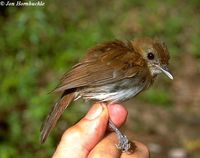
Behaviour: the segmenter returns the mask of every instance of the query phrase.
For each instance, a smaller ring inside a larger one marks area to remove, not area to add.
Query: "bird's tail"
[[[43,124],[41,128],[41,143],[44,143],[46,139],[50,133],[51,131],[55,126],[57,122],[61,115],[68,106],[74,99],[75,98],[75,94],[73,91],[72,93],[66,94],[64,93],[60,99],[54,106],[52,110],[47,117]]]

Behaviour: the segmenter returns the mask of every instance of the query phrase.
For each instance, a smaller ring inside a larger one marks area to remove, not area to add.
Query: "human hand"
[[[118,104],[111,104],[107,106],[103,103],[95,103],[89,111],[86,116],[73,126],[65,131],[59,144],[53,156],[53,158],[98,158],[102,157],[111,158],[149,158],[149,153],[147,147],[141,143],[136,141],[133,141],[136,147],[135,151],[131,153],[122,152],[116,148],[115,144],[118,144],[118,140],[116,134],[113,132],[107,132],[108,119],[111,118],[115,125],[119,127],[125,122],[127,115],[127,111],[122,105]]]

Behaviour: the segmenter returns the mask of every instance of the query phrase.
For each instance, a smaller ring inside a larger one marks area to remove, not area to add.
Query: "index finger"
[[[106,104],[102,103],[96,103],[90,110],[86,116],[75,125],[69,129],[65,131],[65,132],[54,154],[54,157],[66,157],[66,155],[71,155],[69,156],[73,158],[76,157],[86,157],[89,152],[99,143],[104,136],[107,128],[109,116],[112,118],[114,123],[118,126],[120,126],[125,120],[127,115],[127,111],[126,110],[122,105],[118,104],[114,104],[106,106]],[[99,113],[99,117],[93,117],[98,113]],[[91,118],[92,115],[92,120]]]

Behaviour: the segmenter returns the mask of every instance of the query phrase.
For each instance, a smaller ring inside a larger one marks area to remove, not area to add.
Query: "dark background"
[[[158,77],[153,87],[124,104],[129,110],[129,116],[126,125],[122,128],[128,136],[133,139],[140,140],[150,148],[152,158],[199,158],[200,152],[200,67],[200,2],[197,0],[168,0],[162,1],[128,0],[124,1],[120,0],[62,0],[56,1],[50,0],[45,2],[45,7],[0,7],[0,104],[0,157],[5,158],[16,157],[14,158],[50,157],[53,153],[63,131],[82,117],[89,108],[89,104],[80,101],[69,107],[44,145],[39,144],[40,132],[41,123],[60,94],[48,94],[57,84],[59,79],[65,71],[69,70],[72,65],[78,62],[79,58],[85,53],[87,49],[99,43],[115,39],[128,40],[142,36],[158,37],[165,41],[171,54],[170,67],[174,77],[173,82],[163,75]]]

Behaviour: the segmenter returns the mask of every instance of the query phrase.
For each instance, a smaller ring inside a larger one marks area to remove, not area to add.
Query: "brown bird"
[[[124,42],[116,40],[114,41],[101,44],[89,50],[84,58],[62,77],[60,83],[54,91],[63,93],[60,99],[55,105],[43,124],[41,131],[41,141],[43,144],[50,132],[55,126],[61,115],[71,102],[81,98],[88,100],[96,100],[100,102],[113,103],[119,103],[135,96],[143,90],[149,87],[153,82],[156,76],[162,72],[171,79],[173,78],[168,69],[169,54],[166,45],[162,42],[156,39],[146,38],[140,38],[132,41]],[[117,147],[123,151],[128,151],[130,148],[130,144],[128,140],[115,126],[111,120],[109,120],[109,127],[117,133],[119,141]]]

